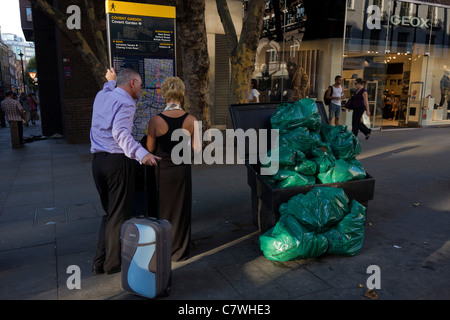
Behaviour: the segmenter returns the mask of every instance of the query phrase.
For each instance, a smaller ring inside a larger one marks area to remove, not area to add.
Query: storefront
[[[321,101],[324,93],[336,75],[342,75],[345,99],[349,98],[355,90],[354,82],[358,77],[366,80],[371,112],[370,123],[371,128],[389,129],[393,128],[416,127],[450,124],[450,58],[449,54],[450,40],[450,1],[441,0],[429,1],[359,0],[323,1],[318,5],[312,1],[304,0],[295,2],[281,2],[281,10],[274,10],[272,2],[268,0],[265,21],[265,31],[259,45],[256,60],[254,78],[258,79],[263,101],[293,101],[306,96]],[[280,26],[284,38],[276,37],[277,31],[276,16],[278,12],[286,23]],[[351,112],[343,112],[341,124],[351,125]]]
[[[447,78],[450,74],[449,37],[449,24],[450,6],[422,1],[409,1],[375,0],[364,1],[348,0],[347,8],[344,51],[343,72],[345,94],[348,98],[354,89],[353,80],[360,77],[367,81],[366,87],[369,93],[369,100],[371,111],[371,126],[375,128],[418,127],[435,125],[450,124],[450,82]]]

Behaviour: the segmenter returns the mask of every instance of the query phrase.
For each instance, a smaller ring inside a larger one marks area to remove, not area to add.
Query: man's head
[[[335,84],[340,85],[342,81],[342,77],[339,75],[338,74],[335,78]]]
[[[132,69],[122,69],[117,76],[117,81],[116,79],[117,86],[123,89],[128,92],[133,99],[138,99],[140,95],[141,90],[142,80],[139,74],[139,73]]]
[[[11,98],[13,96],[13,92],[11,91],[7,91],[5,94],[6,97]]]

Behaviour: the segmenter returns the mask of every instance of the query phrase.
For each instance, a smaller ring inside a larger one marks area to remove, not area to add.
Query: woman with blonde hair
[[[159,217],[169,221],[172,225],[172,261],[179,261],[186,260],[189,254],[191,231],[192,191],[191,166],[190,161],[180,163],[171,157],[173,148],[183,142],[171,140],[174,132],[183,132],[182,140],[194,141],[188,145],[197,151],[199,147],[199,138],[194,126],[197,119],[185,111],[182,106],[185,88],[183,81],[177,77],[167,77],[161,85],[161,94],[167,105],[162,112],[150,119],[146,145],[148,150],[161,158],[160,164],[159,191]],[[186,155],[177,154],[178,159],[186,159]],[[182,148],[181,153],[187,150]]]

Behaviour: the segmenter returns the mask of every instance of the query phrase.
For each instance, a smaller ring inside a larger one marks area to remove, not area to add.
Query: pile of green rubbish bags
[[[275,226],[260,236],[260,247],[265,257],[271,260],[284,262],[294,259],[303,259],[317,257],[325,253],[352,256],[357,254],[362,246],[365,228],[366,208],[354,199],[350,202],[342,188],[314,187],[310,192],[292,197],[287,203],[283,203],[279,209],[281,217]]]
[[[290,187],[296,187],[330,183],[343,182],[366,178],[366,173],[360,161],[355,158],[361,151],[361,147],[356,137],[342,125],[334,126],[327,124],[323,124],[316,104],[314,100],[307,98],[294,103],[281,103],[271,118],[272,129],[279,129],[279,171],[274,175],[261,176],[275,189]],[[271,149],[262,162],[264,166],[271,167]]]
[[[356,137],[343,126],[335,126],[323,124],[315,102],[311,99],[303,99],[294,103],[281,103],[271,118],[272,129],[279,129],[279,170],[274,176],[262,176],[274,188],[296,187],[348,181],[365,178],[366,174],[362,164],[355,158],[362,150]],[[283,262],[294,259],[314,258],[326,253],[352,256],[358,253],[363,243],[366,208],[355,200],[350,201],[343,189],[339,188],[315,186],[309,193],[296,195],[280,206],[280,219],[274,227],[260,236],[260,247],[267,259]],[[264,163],[269,166],[271,162],[267,159]],[[267,158],[272,154],[269,150]]]

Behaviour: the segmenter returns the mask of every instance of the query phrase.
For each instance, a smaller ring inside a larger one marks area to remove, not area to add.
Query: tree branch
[[[104,72],[105,68],[94,53],[80,31],[75,29],[69,30],[66,25],[67,16],[63,14],[44,0],[30,0],[34,7],[39,9],[51,19],[62,33],[66,36],[89,66],[91,67],[94,77],[100,89],[106,80],[104,76]]]
[[[217,9],[224,29],[227,39],[230,51],[230,55],[233,55],[236,49],[237,49],[238,41],[235,28],[226,0],[216,0]]]
[[[88,0],[84,0],[85,5],[87,12],[89,24],[92,32],[94,34],[95,42],[97,49],[98,57],[100,61],[104,67],[104,69],[108,68],[108,60],[106,52],[106,48],[105,43],[103,38],[103,34],[96,17],[93,1]]]

